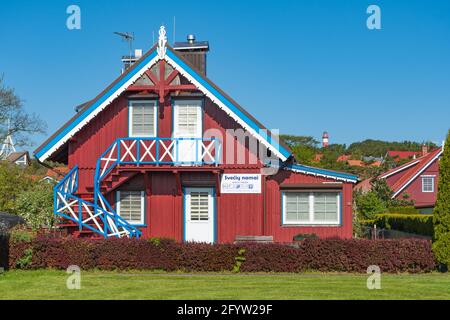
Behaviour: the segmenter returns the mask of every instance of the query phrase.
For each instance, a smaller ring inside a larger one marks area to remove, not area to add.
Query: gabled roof
[[[205,76],[201,75],[193,66],[171,48],[167,46],[162,55],[159,47],[155,45],[145,55],[94,99],[82,106],[79,112],[46,141],[39,147],[35,151],[35,155],[41,162],[47,159],[58,150],[72,137],[119,96],[132,84],[140,78],[144,73],[147,70],[163,58],[193,84],[204,94],[222,109],[245,129],[269,149],[274,154],[283,161],[287,160],[292,154],[289,148],[281,141],[219,88]]]
[[[379,176],[380,179],[385,179],[391,176],[401,172],[406,171],[404,175],[391,186],[390,186],[394,193],[393,198],[399,194],[413,181],[435,161],[440,157],[443,151],[442,146],[425,155],[419,158],[413,160],[401,166],[388,171]]]

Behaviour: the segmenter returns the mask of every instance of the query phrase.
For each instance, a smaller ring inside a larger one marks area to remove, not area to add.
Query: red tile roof
[[[419,157],[421,154],[421,152],[419,151],[401,151],[391,150],[387,152],[387,155],[395,159],[396,161],[404,159],[407,159],[415,157]]]
[[[391,186],[390,186],[394,193],[395,194],[404,189],[404,187],[410,183],[413,178],[436,159],[442,152],[442,147],[440,147],[427,154],[423,156],[406,163],[399,167],[393,169],[379,176],[379,178],[385,178],[396,173],[401,171],[408,170],[404,175]]]

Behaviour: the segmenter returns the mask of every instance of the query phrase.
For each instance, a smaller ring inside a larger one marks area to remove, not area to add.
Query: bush
[[[54,218],[53,211],[53,188],[51,184],[45,183],[39,183],[34,185],[29,189],[21,193],[16,200],[16,213],[23,218],[29,226],[36,230],[43,226],[52,226]]]
[[[379,199],[376,193],[371,191],[363,194],[359,194],[355,196],[355,201],[357,209],[359,220],[369,219],[373,219],[376,214],[382,213],[386,211],[385,205],[382,200]]]
[[[419,210],[417,209],[413,206],[393,206],[387,208],[387,213],[396,214],[413,214],[415,215],[420,214]]]
[[[81,269],[120,270],[154,270],[196,272],[219,272],[223,271],[244,272],[301,272],[311,270],[330,272],[366,272],[369,265],[378,265],[383,272],[427,272],[435,269],[434,258],[429,241],[416,239],[398,240],[368,240],[306,239],[295,247],[278,244],[218,244],[214,245],[194,243],[177,243],[172,240],[164,239],[150,241],[139,239],[113,239],[91,240],[77,239],[70,237],[57,237],[49,235],[39,235],[29,243],[25,241],[11,242],[9,264],[11,268],[39,269],[44,268],[66,269],[70,265],[78,265]]]
[[[428,236],[433,236],[433,215],[414,214],[381,214],[376,216],[375,221],[372,223],[378,225],[376,226],[380,228],[391,229],[411,233]]]
[[[450,129],[446,139],[443,155],[439,162],[439,179],[437,201],[433,212],[434,220],[434,242],[433,247],[436,257],[443,269],[450,268]]]

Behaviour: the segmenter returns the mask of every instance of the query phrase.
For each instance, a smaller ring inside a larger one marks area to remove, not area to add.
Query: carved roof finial
[[[158,45],[157,50],[159,58],[162,59],[165,57],[166,53],[166,49],[167,39],[165,27],[162,25],[159,30],[159,34]]]

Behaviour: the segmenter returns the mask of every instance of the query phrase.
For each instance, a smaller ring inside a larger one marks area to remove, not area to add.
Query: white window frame
[[[129,100],[129,135],[131,137],[156,137],[157,135],[157,131],[158,125],[157,120],[158,108],[158,104],[156,100]],[[133,129],[133,104],[135,103],[149,103],[153,104],[154,112],[154,120],[153,118],[154,124],[153,129],[153,133],[148,135],[140,135],[134,134]]]
[[[337,208],[337,220],[332,220],[318,221],[314,220],[314,194],[322,192],[320,191],[287,191],[282,193],[282,225],[287,226],[311,226],[315,225],[326,226],[341,226],[341,192],[337,191],[328,191],[322,193],[331,193],[336,194]],[[287,221],[286,217],[287,213],[286,209],[287,205],[286,201],[287,199],[286,194],[295,194],[297,193],[305,193],[309,194],[309,221]]]
[[[144,225],[145,221],[145,191],[140,191],[141,193],[141,216],[140,221],[134,221],[136,220],[131,221],[126,219],[123,217],[127,222],[133,225]],[[119,216],[121,216],[120,208],[121,196],[120,198],[121,192],[135,192],[140,190],[132,191],[122,190],[124,191],[116,191],[116,211]]]
[[[422,188],[422,192],[425,193],[433,193],[435,190],[435,175],[423,175],[422,177],[421,175]],[[432,179],[431,190],[425,190],[424,187],[425,186],[424,181],[426,179]]]

